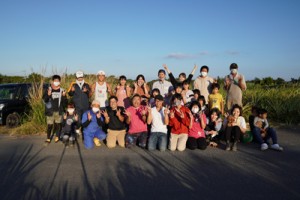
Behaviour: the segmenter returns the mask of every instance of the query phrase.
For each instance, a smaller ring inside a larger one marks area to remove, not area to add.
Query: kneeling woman
[[[236,105],[233,105],[231,112],[229,116],[226,116],[226,118],[224,121],[225,134],[226,144],[226,151],[230,150],[237,151],[237,143],[239,140],[241,136],[242,133],[243,135],[246,131],[246,123],[244,118],[242,115],[242,109],[239,105],[235,104]],[[230,142],[233,141],[232,145],[230,145]]]
[[[190,108],[191,112],[190,115],[191,121],[190,121],[188,137],[187,143],[187,147],[192,150],[196,149],[197,148],[203,150],[205,150],[207,146],[206,138],[204,130],[206,126],[206,115],[201,111],[199,102],[197,101],[195,101],[191,103]]]
[[[94,99],[91,106],[92,108],[84,113],[82,117],[82,123],[84,138],[84,144],[85,148],[89,149],[93,148],[94,144],[97,146],[101,146],[100,140],[104,140],[106,137],[106,135],[102,129],[103,126],[105,125],[103,117],[101,114],[99,101],[95,100]]]

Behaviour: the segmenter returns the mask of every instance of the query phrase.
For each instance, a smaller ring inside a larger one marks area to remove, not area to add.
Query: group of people
[[[137,76],[133,86],[127,84],[126,76],[120,76],[118,85],[113,89],[106,81],[106,75],[104,71],[98,71],[96,82],[90,85],[84,81],[84,73],[80,71],[76,72],[76,81],[71,83],[70,87],[67,91],[60,87],[61,78],[58,74],[52,77],[51,85],[43,95],[47,124],[47,135],[46,144],[51,143],[51,132],[55,134],[54,142],[62,141],[66,146],[73,145],[81,134],[85,148],[90,149],[96,146],[101,146],[104,140],[108,148],[113,148],[117,146],[129,148],[137,146],[151,150],[159,149],[164,152],[167,148],[173,151],[183,151],[187,148],[204,150],[209,145],[216,147],[222,137],[226,142],[226,150],[236,151],[239,139],[246,131],[246,122],[242,115],[242,92],[247,89],[244,76],[238,72],[238,66],[235,62],[230,65],[230,74],[224,78],[224,88],[227,92],[226,103],[219,92],[220,86],[216,80],[208,76],[209,67],[205,66],[201,67],[199,76],[194,80],[193,89],[190,89],[191,81],[197,68],[196,64],[187,78],[186,73],[180,73],[177,80],[165,64],[158,72],[158,79],[150,89],[142,73]],[[268,139],[273,138],[273,144],[269,147],[279,150],[283,150],[278,144],[275,130],[268,127],[266,118],[261,119],[257,113],[252,121],[253,134],[261,144],[261,149],[265,151],[268,147]],[[170,82],[165,79],[168,73]],[[67,93],[70,98],[68,102]],[[224,121],[221,116],[225,116]]]

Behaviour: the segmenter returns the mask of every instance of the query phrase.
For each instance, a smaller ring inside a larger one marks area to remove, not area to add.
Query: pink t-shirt
[[[128,110],[126,111],[131,113],[131,121],[129,125],[129,129],[128,132],[129,134],[133,134],[141,132],[143,132],[147,131],[147,123],[142,120],[142,116],[141,112],[143,109],[147,109],[143,106],[139,106],[141,107],[136,108],[132,106],[131,106],[125,110]]]
[[[203,137],[201,138],[205,137],[205,133],[203,128],[201,126],[199,117],[198,119],[194,118],[194,121],[191,129],[189,129],[188,137],[192,137],[197,139]],[[208,123],[206,122],[206,118],[205,114],[201,114],[201,119],[204,120],[204,124]]]

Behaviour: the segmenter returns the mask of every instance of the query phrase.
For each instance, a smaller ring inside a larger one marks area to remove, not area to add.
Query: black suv
[[[14,83],[12,84],[0,84],[0,125],[5,125],[8,127],[15,127],[19,125],[20,123],[21,117],[24,113],[28,111],[29,107],[28,99],[29,95],[29,90],[32,84],[28,83]]]

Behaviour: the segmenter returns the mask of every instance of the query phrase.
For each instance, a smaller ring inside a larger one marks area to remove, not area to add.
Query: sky
[[[176,78],[181,71],[189,74],[195,64],[199,67],[194,76],[198,76],[200,67],[206,64],[209,68],[209,75],[213,77],[223,77],[229,73],[229,67],[231,63],[237,63],[239,67],[239,73],[243,74],[248,81],[256,77],[261,78],[270,76],[274,78],[280,77],[286,80],[300,77],[300,1],[296,0],[162,0],[83,0],[79,1],[73,0],[0,0],[0,74],[5,75],[20,75],[25,76],[33,72],[48,75],[67,73],[72,74],[81,69],[86,73],[95,74],[100,70],[104,70],[108,76],[113,75],[117,76],[124,75],[134,80],[138,74],[144,74],[146,79],[150,81],[157,78],[157,71],[166,63]]]

